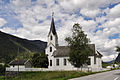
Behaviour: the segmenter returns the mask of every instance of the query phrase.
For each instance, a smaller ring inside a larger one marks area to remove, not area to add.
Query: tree
[[[23,53],[19,53],[16,58],[19,59],[30,59],[30,61],[32,57],[34,53],[35,52],[21,52]]]
[[[5,74],[5,65],[4,64],[0,64],[0,76]]]
[[[71,63],[73,65],[78,68],[83,66],[83,64],[86,64],[89,60],[88,56],[91,55],[92,51],[89,47],[89,44],[90,40],[88,39],[86,33],[85,35],[83,30],[82,32],[82,28],[78,23],[73,25],[72,33],[72,37],[66,37],[65,40],[67,41],[69,48],[70,46],[70,51],[69,58],[70,56],[69,60]]]
[[[120,53],[120,47],[118,46],[115,47],[117,48],[116,51]]]
[[[48,66],[48,58],[46,54],[42,53],[35,53],[32,58],[32,65],[35,67],[47,68]]]

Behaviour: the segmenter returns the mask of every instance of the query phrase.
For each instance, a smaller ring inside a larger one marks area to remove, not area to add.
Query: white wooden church
[[[52,15],[51,27],[50,25],[50,30],[47,37],[47,46],[45,52],[46,50],[46,54],[48,54],[49,65],[48,68],[50,70],[77,70],[77,68],[76,68],[70,63],[68,59],[69,59],[69,52],[70,50],[68,46],[59,46],[58,42],[58,38],[57,33],[55,27],[54,19]],[[94,52],[92,56],[89,56],[89,64],[88,64],[83,67],[88,68],[89,68],[93,70],[100,71],[102,68],[102,62],[101,58],[102,56],[95,48],[95,44],[90,44],[91,50],[92,48]]]

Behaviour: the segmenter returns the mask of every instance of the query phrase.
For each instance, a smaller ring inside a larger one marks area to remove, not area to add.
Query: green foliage
[[[5,74],[5,65],[0,64],[0,76]]]
[[[47,68],[48,66],[48,58],[46,54],[42,53],[38,54],[40,53],[35,53],[32,58],[32,65],[35,67]]]
[[[34,53],[32,52],[25,52],[18,54],[19,55],[15,58],[22,59],[27,59],[25,60],[29,59],[31,60],[31,59]]]
[[[0,76],[0,80],[5,80],[5,77],[4,76]]]
[[[108,66],[111,66],[111,64],[109,64],[106,62],[102,62],[102,67],[105,68]]]
[[[17,37],[16,37],[12,35],[7,34],[0,31],[0,62],[8,63],[16,57],[18,52],[18,47],[19,49],[19,53],[30,52],[41,52],[42,51],[43,53],[46,47],[46,44],[48,43],[38,40],[30,40],[24,39]]]
[[[119,46],[115,47],[117,48],[116,51],[120,53],[120,47]]]
[[[73,66],[74,65],[76,67],[80,67],[84,64],[86,64],[88,60],[88,56],[91,55],[92,51],[88,45],[90,41],[87,37],[86,33],[85,35],[84,32],[83,30],[82,32],[82,28],[78,23],[73,25],[72,33],[72,37],[67,37],[65,40],[67,41],[70,48],[70,56],[69,54],[70,59],[69,59]]]

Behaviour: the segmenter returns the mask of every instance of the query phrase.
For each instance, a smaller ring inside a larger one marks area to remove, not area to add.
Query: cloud
[[[31,4],[31,0],[10,0],[10,2],[12,5],[21,7],[24,6],[29,6]]]
[[[15,35],[20,37],[29,39],[34,40],[34,39],[47,41],[47,35],[49,31],[50,27],[51,19],[51,13],[53,12],[55,13],[54,17],[57,31],[58,35],[59,43],[61,45],[67,45],[67,44],[64,40],[67,36],[71,36],[71,29],[74,24],[75,23],[79,23],[82,27],[82,28],[88,36],[88,38],[90,38],[92,44],[93,42],[96,46],[96,49],[104,55],[103,60],[106,61],[112,60],[114,56],[113,57],[114,53],[116,56],[117,54],[115,51],[115,46],[120,45],[120,38],[117,38],[109,39],[109,36],[113,36],[115,34],[119,34],[120,28],[120,22],[119,24],[120,18],[120,12],[119,10],[120,4],[115,4],[119,2],[120,2],[120,0],[95,0],[57,0],[57,2],[56,2],[53,0],[38,0],[30,2],[32,1],[30,0],[10,0],[10,1],[9,5],[5,6],[7,8],[4,8],[5,11],[9,11],[9,15],[7,12],[3,12],[6,13],[4,16],[5,17],[6,15],[12,16],[10,17],[7,16],[9,19],[9,23],[7,20],[8,25],[7,25],[0,29],[2,31]],[[18,22],[17,24],[23,25],[21,26],[23,27],[18,27],[17,25],[17,29],[12,28],[10,24],[14,25],[15,24],[12,18],[11,17],[15,18],[14,20]],[[111,8],[110,9],[110,4],[115,6],[111,6]],[[1,16],[3,16],[3,14],[2,12],[0,15]],[[1,25],[4,26],[2,25],[7,24],[5,23]]]
[[[0,27],[2,27],[5,23],[6,25],[7,21],[5,19],[1,18],[0,19]]]
[[[98,9],[93,10],[85,9],[81,9],[80,13],[84,15],[85,16],[92,17],[93,18],[97,16],[97,14],[101,13],[100,12],[100,10]]]
[[[88,0],[90,1],[86,0],[59,0],[59,4],[67,11],[71,11],[75,9],[81,8],[85,8],[90,10],[97,9],[101,7],[105,7],[110,5],[108,4],[113,4],[119,2],[119,0],[113,0],[115,1],[111,0],[98,0],[100,1],[96,0]],[[72,4],[72,8],[71,6]]]
[[[119,13],[120,15],[120,10],[119,12],[120,8],[120,4],[117,5],[111,9],[110,10],[108,14],[108,17],[113,18],[115,18],[120,17]]]

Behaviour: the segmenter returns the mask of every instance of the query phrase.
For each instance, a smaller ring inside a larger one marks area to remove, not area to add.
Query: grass
[[[95,74],[97,72],[87,72],[73,71],[52,71],[54,72],[50,71],[52,72],[25,72],[21,73],[21,76],[7,79],[8,80],[67,80],[72,78],[84,76],[92,74]]]
[[[4,80],[4,76],[0,76],[0,80]]]
[[[50,72],[46,71],[45,73],[45,71],[31,72],[22,72],[19,77],[15,77],[7,78],[7,80],[67,80],[73,78],[85,76],[98,73],[110,71],[112,70],[107,70],[107,71],[93,72],[88,72],[74,71],[48,71]],[[0,77],[0,80],[5,80],[3,78],[5,77]]]

